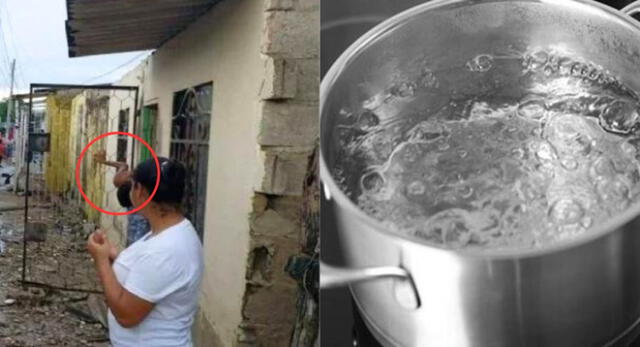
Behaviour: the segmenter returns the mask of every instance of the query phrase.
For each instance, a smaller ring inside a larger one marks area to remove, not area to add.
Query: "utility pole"
[[[15,69],[15,65],[16,61],[17,60],[13,59],[11,65],[11,71],[10,90],[10,94],[8,104],[7,119],[8,123],[12,121],[13,106],[13,89],[14,85]]]

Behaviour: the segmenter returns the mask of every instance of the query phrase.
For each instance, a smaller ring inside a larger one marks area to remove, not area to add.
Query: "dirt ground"
[[[28,242],[26,276],[27,281],[44,284],[24,286],[21,281],[22,269],[24,210],[6,211],[7,207],[24,205],[24,198],[5,192],[0,192],[0,223],[0,243],[4,243],[4,252],[0,252],[0,346],[6,347],[29,346],[109,346],[107,330],[100,321],[105,316],[98,313],[97,303],[103,300],[101,294],[93,294],[88,292],[101,290],[91,260],[86,251],[85,245],[88,232],[87,224],[75,210],[68,206],[56,206],[30,209],[29,222],[40,226],[42,230],[46,230],[46,240]]]

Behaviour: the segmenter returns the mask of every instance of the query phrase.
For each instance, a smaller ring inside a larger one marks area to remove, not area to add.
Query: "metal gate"
[[[75,183],[75,172],[77,160],[81,152],[91,140],[104,133],[119,130],[123,127],[135,133],[135,118],[138,107],[138,87],[43,84],[30,84],[28,115],[23,115],[26,125],[20,133],[24,161],[18,161],[16,169],[18,177],[25,177],[23,186],[19,178],[15,189],[24,195],[22,281],[23,285],[46,287],[62,290],[88,292],[100,292],[97,277],[86,247],[86,238],[100,225],[122,230],[124,216],[105,215],[94,209],[83,200]],[[107,159],[113,161],[127,159],[133,167],[134,159],[133,142],[129,139],[118,138],[111,136],[97,142],[86,153],[81,165],[79,178],[85,193],[95,204],[111,211],[118,210],[115,187],[110,183],[115,170],[95,162],[92,155],[99,150],[105,151]],[[44,106],[34,110],[34,99],[39,99]]]
[[[206,208],[206,200],[210,126],[212,98],[212,84],[208,83],[178,92],[174,96],[170,156],[184,164],[187,172],[187,179],[184,206],[187,217],[192,221],[201,240],[203,239],[204,219]]]

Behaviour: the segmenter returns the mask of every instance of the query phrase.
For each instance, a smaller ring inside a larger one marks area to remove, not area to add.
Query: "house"
[[[198,346],[288,346],[295,325],[298,284],[283,271],[289,258],[300,252],[304,224],[300,222],[304,182],[310,170],[310,160],[319,136],[318,113],[319,59],[319,0],[127,0],[127,7],[118,2],[91,0],[67,0],[68,15],[67,28],[69,52],[71,57],[139,50],[155,49],[149,57],[119,80],[115,85],[138,87],[140,98],[109,96],[108,120],[100,131],[133,131],[151,144],[158,155],[175,158],[186,164],[189,174],[187,210],[202,239],[205,256],[205,270],[194,334]],[[110,136],[104,145],[108,152],[123,158],[134,157],[136,161],[149,157],[149,153],[130,138]],[[124,244],[126,218],[102,214],[99,223],[110,231],[110,237]],[[94,187],[94,195],[111,211],[119,209],[114,194],[109,193],[112,172],[107,171],[101,181],[104,186],[101,190]],[[79,98],[75,103],[77,109],[82,103]]]

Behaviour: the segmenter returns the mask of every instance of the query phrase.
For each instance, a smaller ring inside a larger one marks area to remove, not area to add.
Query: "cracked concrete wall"
[[[318,110],[319,63],[319,0],[265,0],[264,5],[264,24],[261,49],[264,75],[260,90],[260,120],[257,139],[259,150],[259,166],[254,183],[255,192],[251,223],[251,249],[246,272],[247,282],[243,300],[242,321],[238,336],[238,345],[243,346],[284,346],[290,343],[296,322],[296,311],[298,284],[284,270],[291,256],[300,253],[303,236],[302,213],[304,182],[309,170],[309,161],[319,137]]]

